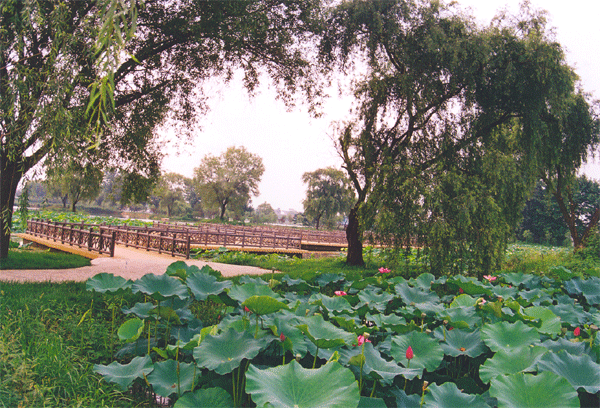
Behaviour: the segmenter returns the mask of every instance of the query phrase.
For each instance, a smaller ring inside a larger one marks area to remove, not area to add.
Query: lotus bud
[[[364,338],[367,339],[370,337],[370,333],[368,332],[364,332],[363,335]]]
[[[301,356],[299,353],[295,355],[295,358],[297,362],[300,362]]]
[[[567,328],[563,327],[561,328],[561,332],[564,336],[567,332]]]
[[[431,334],[432,331],[430,329],[426,329],[425,331],[427,334]]]
[[[599,328],[595,324],[591,324],[593,325],[589,325],[591,326],[589,327],[593,333],[597,332]]]
[[[443,320],[443,324],[446,325],[450,322],[447,320]]]
[[[426,314],[425,313],[421,313],[421,317],[423,320],[426,316]]]

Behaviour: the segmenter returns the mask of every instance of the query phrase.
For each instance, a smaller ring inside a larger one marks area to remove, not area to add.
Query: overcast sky
[[[302,106],[289,113],[282,102],[275,100],[273,91],[265,82],[257,96],[249,98],[239,81],[235,81],[210,98],[209,103],[211,110],[200,122],[202,127],[191,145],[179,148],[179,154],[172,153],[163,161],[163,170],[176,172],[192,178],[194,169],[206,154],[219,155],[230,146],[245,146],[249,151],[262,157],[265,169],[260,186],[260,195],[252,199],[252,206],[267,202],[275,209],[303,211],[302,201],[305,196],[305,186],[301,181],[302,173],[329,166],[341,167],[341,162],[333,146],[331,122],[344,119],[350,107],[350,99],[333,96],[326,101],[324,117],[313,119]],[[548,10],[549,26],[555,27],[557,38],[566,51],[567,61],[578,72],[584,90],[593,94],[595,98],[600,98],[600,25],[598,21],[600,14],[600,0],[530,0],[534,8]],[[507,8],[514,13],[519,9],[520,0],[458,0],[460,7],[470,7],[480,25],[487,25],[499,9]],[[600,163],[589,163],[584,170],[591,177],[600,179]]]

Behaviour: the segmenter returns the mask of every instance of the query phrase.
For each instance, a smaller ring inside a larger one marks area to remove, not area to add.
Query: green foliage
[[[29,248],[23,249],[10,249],[8,257],[4,259],[0,259],[0,270],[37,269],[62,269],[77,268],[91,265],[90,259],[77,255],[57,251],[43,250],[34,250]]]
[[[313,172],[307,172],[303,174],[302,179],[307,186],[306,197],[303,202],[305,215],[313,220],[316,229],[318,229],[321,223],[331,228],[336,221],[340,221],[341,217],[347,214],[355,200],[355,196],[349,180],[342,171],[331,167],[320,169]]]

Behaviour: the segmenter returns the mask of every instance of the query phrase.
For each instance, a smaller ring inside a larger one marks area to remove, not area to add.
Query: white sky
[[[253,207],[267,201],[273,208],[303,210],[302,201],[305,196],[305,186],[301,181],[302,173],[329,166],[341,167],[341,162],[333,145],[331,123],[345,118],[350,106],[349,98],[332,97],[326,101],[324,116],[318,119],[311,118],[304,106],[288,112],[282,102],[275,100],[273,91],[265,82],[257,96],[250,98],[239,81],[235,81],[210,98],[209,103],[211,110],[200,122],[202,129],[198,131],[192,144],[179,149],[179,154],[172,153],[163,161],[163,170],[176,172],[192,178],[194,169],[206,154],[220,155],[230,146],[245,146],[249,151],[262,157],[265,169],[260,186],[260,195],[252,199]],[[549,26],[556,28],[557,39],[566,51],[567,61],[578,72],[584,90],[593,94],[595,99],[600,98],[600,25],[597,20],[600,15],[600,0],[530,0],[534,9],[544,9],[548,11]],[[520,0],[458,0],[460,7],[470,7],[479,24],[487,25],[498,10],[507,7],[514,15],[519,9]],[[586,165],[584,172],[593,178],[600,179],[600,164],[595,162]]]

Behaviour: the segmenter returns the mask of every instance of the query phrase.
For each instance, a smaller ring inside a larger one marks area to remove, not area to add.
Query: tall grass
[[[91,265],[90,259],[81,256],[62,252],[48,250],[16,249],[10,249],[8,258],[0,260],[0,270],[27,269],[66,269],[82,267]]]

